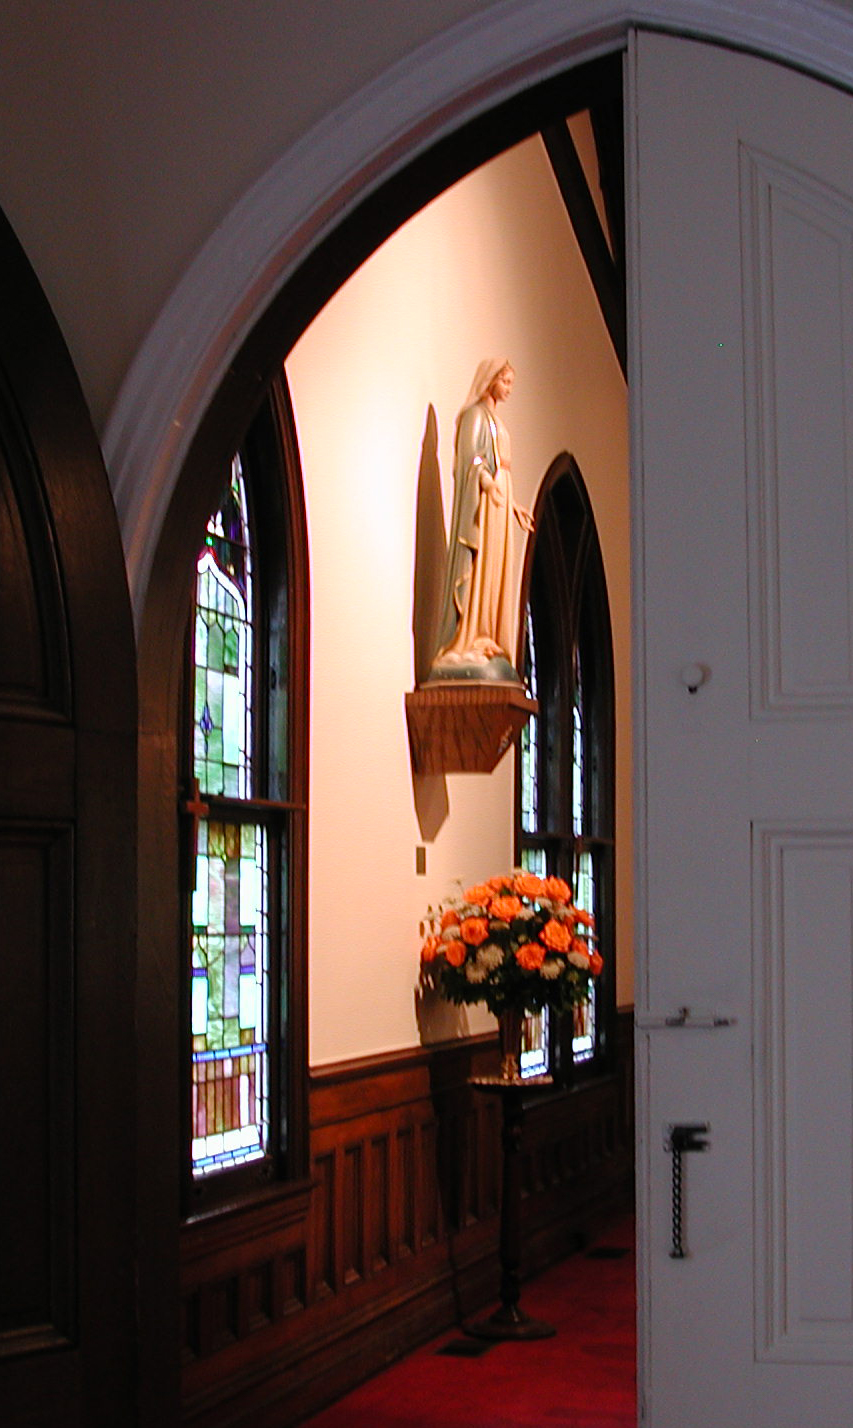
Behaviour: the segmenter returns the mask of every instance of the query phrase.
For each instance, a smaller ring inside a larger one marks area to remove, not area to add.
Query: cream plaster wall
[[[459,775],[412,787],[403,699],[415,681],[412,618],[418,475],[430,404],[437,415],[445,513],[451,506],[453,420],[481,356],[507,352],[518,373],[505,416],[512,438],[516,499],[532,507],[547,466],[562,449],[576,455],[596,508],[610,587],[616,653],[619,724],[619,999],[631,999],[630,729],[627,436],[626,392],[539,140],[531,140],[463,181],[401,229],[329,303],[287,359],[306,485],[312,568],[311,863],[311,1063],[394,1048],[490,1025],[481,1012],[415,1006],[419,920],[427,903],[442,898],[454,876],[475,880],[512,863],[512,755],[491,776]],[[415,876],[415,847],[427,844],[427,876]]]

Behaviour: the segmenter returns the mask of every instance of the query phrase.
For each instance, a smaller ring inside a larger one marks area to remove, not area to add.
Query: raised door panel
[[[0,1357],[72,1346],[76,1331],[76,1257],[74,1251],[74,1181],[72,1176],[74,1135],[74,1047],[70,1012],[74,999],[74,966],[67,949],[72,946],[71,901],[73,844],[71,829],[0,822],[0,906],[3,910],[4,951],[0,963],[0,1006],[16,1010],[4,1020],[4,1033],[0,1040],[0,1084],[5,1088],[3,1138],[14,1151],[14,1170],[0,1177]]]

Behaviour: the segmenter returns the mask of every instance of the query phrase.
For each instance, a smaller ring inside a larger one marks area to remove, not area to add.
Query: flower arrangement
[[[548,1006],[564,1011],[589,999],[591,981],[600,973],[604,962],[594,946],[594,921],[590,914],[574,905],[568,884],[557,876],[544,878],[519,869],[512,873],[489,878],[430,910],[422,923],[421,978],[438,989],[445,998],[458,1004],[482,1002],[496,1015],[512,1010],[535,1014]]]

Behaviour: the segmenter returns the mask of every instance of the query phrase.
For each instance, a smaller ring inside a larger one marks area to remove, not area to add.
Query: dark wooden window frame
[[[307,1168],[307,831],[308,647],[307,544],[301,474],[291,403],[282,373],[258,409],[241,445],[252,541],[255,593],[252,620],[257,636],[254,674],[254,725],[258,751],[256,796],[244,799],[202,795],[211,818],[234,822],[254,821],[266,827],[269,851],[268,886],[270,937],[270,1146],[267,1156],[242,1166],[194,1179],[190,1155],[190,983],[188,954],[183,969],[184,1156],[182,1202],[185,1217],[214,1210],[264,1190],[304,1180]],[[273,643],[279,644],[281,667],[275,677],[286,698],[286,747],[276,761],[270,746],[270,665]],[[192,791],[191,716],[187,679],[181,706],[184,778],[179,781],[179,800],[184,810]],[[188,950],[192,936],[189,921],[192,838],[185,827],[180,860],[185,915],[183,944]],[[186,644],[186,670],[191,668],[189,633]]]
[[[538,494],[535,510],[536,533],[527,545],[521,585],[521,612],[530,604],[536,643],[539,706],[538,785],[541,801],[538,831],[527,835],[521,828],[521,757],[516,755],[516,863],[526,847],[545,848],[550,871],[572,882],[576,852],[591,852],[595,865],[597,929],[606,965],[599,982],[594,1056],[585,1064],[573,1063],[571,1026],[565,1017],[551,1038],[551,1069],[560,1083],[567,1084],[611,1069],[615,1012],[614,824],[615,814],[615,713],[612,638],[605,573],[591,502],[575,458],[562,452],[549,467]],[[583,835],[575,839],[572,815],[573,714],[578,651],[585,678],[585,763],[589,772],[582,811]],[[526,663],[526,621],[521,618],[518,649],[519,669]]]

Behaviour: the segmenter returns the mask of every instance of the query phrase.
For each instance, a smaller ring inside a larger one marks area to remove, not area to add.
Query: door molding
[[[220,227],[209,237],[157,318],[131,366],[106,427],[103,444],[121,522],[134,610],[140,625],[162,522],[202,419],[276,298],[279,318],[297,275],[304,290],[290,305],[304,328],[320,304],[318,275],[300,271],[320,245],[369,197],[444,137],[525,89],[593,58],[623,47],[631,26],[641,25],[723,43],[787,63],[845,87],[853,88],[853,14],[826,0],[756,0],[749,8],[716,0],[577,0],[570,8],[560,0],[498,5],[455,25],[399,62],[301,137],[232,208]],[[256,385],[265,374],[252,372]]]

